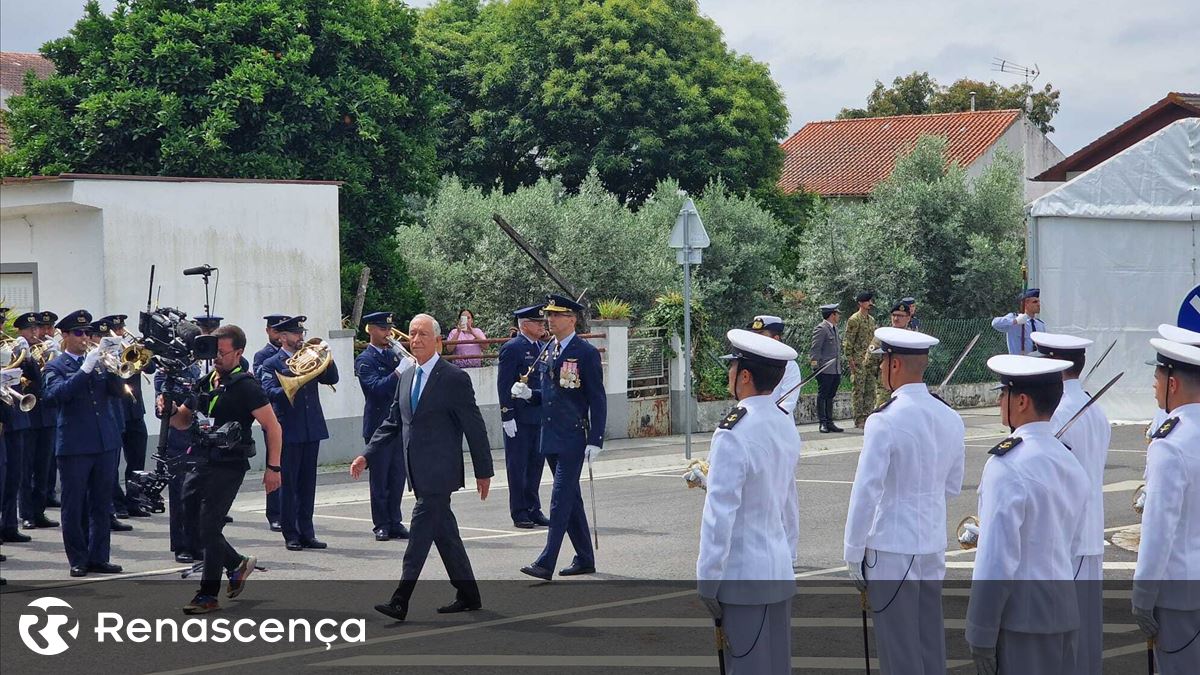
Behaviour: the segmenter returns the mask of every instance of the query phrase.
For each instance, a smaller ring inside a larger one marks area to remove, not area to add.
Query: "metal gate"
[[[635,328],[630,330],[628,345],[628,365],[629,437],[638,437],[668,435],[670,431],[670,402],[669,359],[666,353],[668,346],[665,328]]]

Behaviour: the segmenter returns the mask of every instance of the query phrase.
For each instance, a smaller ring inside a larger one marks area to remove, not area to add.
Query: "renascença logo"
[[[22,614],[19,618],[19,633],[26,647],[39,655],[52,656],[65,652],[71,646],[63,637],[63,628],[71,624],[65,631],[73,640],[78,638],[79,622],[72,617],[61,613],[51,613],[50,608],[60,608],[73,609],[70,604],[58,598],[46,596],[36,599],[27,606],[40,611],[35,614]],[[44,626],[36,628],[44,622]]]

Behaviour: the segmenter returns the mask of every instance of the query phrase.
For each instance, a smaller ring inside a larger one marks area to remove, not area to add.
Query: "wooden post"
[[[357,331],[361,321],[365,296],[370,274],[370,270],[369,266],[364,266],[361,273],[354,301],[352,313],[352,325],[351,330]]]

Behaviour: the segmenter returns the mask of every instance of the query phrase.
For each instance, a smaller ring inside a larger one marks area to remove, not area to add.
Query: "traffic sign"
[[[1182,328],[1200,332],[1200,286],[1197,286],[1185,297],[1178,314],[1177,325]]]

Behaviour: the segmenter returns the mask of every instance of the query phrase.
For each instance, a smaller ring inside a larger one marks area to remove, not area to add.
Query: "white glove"
[[[1132,613],[1139,628],[1147,637],[1155,637],[1159,631],[1159,625],[1153,614],[1153,609],[1143,609],[1133,605]]]
[[[514,383],[510,391],[512,397],[526,400],[530,400],[532,397],[532,391],[526,383],[518,381]]]
[[[718,600],[715,598],[700,596],[700,600],[713,618],[718,620],[722,618],[723,614],[723,610]]]
[[[867,583],[861,569],[861,561],[857,563],[847,561],[847,571],[852,582],[859,592],[865,592],[867,588]]]
[[[88,352],[83,361],[81,366],[81,370],[86,373],[92,373],[95,367],[102,355],[102,349],[96,348]]]
[[[28,342],[24,336],[18,336],[15,341],[16,352],[25,351],[29,350],[30,347]]]
[[[9,369],[0,370],[0,385],[7,387],[15,388],[19,385],[22,375],[22,370],[19,368],[7,368]]]
[[[502,422],[502,427],[505,435],[509,438],[514,438],[517,432],[517,424],[515,420],[510,420]]]
[[[978,647],[971,645],[970,650],[979,675],[997,675],[998,667],[996,653],[994,648],[982,647]]]
[[[416,364],[413,359],[405,357],[406,358],[402,358],[395,370],[396,375],[403,375],[408,370],[414,367]]]
[[[972,523],[965,524],[963,533],[960,535],[959,540],[960,545],[973,546],[977,546],[979,541],[980,533],[979,527]]]
[[[1024,325],[1029,321],[1030,317],[1027,314],[1023,313],[1018,315],[1015,319],[1016,323],[1020,325]]]
[[[585,448],[585,459],[590,463],[602,452],[602,448],[598,446],[592,445],[587,445]]]
[[[107,336],[102,338],[101,338],[98,349],[104,351],[112,351],[123,347],[123,343],[121,338],[117,336]]]

